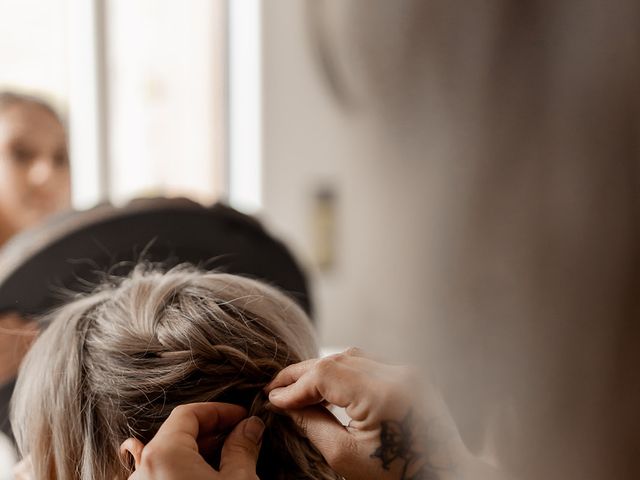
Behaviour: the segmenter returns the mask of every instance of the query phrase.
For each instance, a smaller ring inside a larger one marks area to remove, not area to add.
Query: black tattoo
[[[421,428],[421,422],[413,419],[413,410],[409,411],[402,421],[389,420],[381,422],[380,445],[370,457],[381,459],[383,469],[390,470],[391,464],[397,460],[403,462],[401,471],[400,480],[439,480],[445,470],[450,471],[449,469],[426,464],[418,465],[425,460],[423,452],[416,449],[416,445],[420,445],[420,440],[424,440],[425,428]],[[419,467],[411,476],[408,472],[410,468]]]

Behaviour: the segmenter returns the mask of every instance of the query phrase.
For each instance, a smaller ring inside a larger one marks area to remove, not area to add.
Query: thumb
[[[331,468],[339,472],[343,470],[345,465],[349,465],[357,455],[358,444],[351,434],[330,411],[321,406],[314,406],[302,409],[288,410],[285,413],[296,422],[304,435],[315,446],[325,459]]]
[[[251,474],[255,474],[256,467],[263,434],[265,426],[261,419],[254,416],[240,422],[227,437],[222,449],[220,467],[220,473],[225,474],[229,474],[230,479],[232,474],[234,478],[242,478],[242,473]]]

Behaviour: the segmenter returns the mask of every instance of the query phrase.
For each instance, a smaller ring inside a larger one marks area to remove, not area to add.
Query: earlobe
[[[129,438],[120,445],[120,454],[123,460],[128,460],[128,455],[131,455],[133,458],[137,470],[141,462],[141,457],[144,445],[140,440],[133,438]]]

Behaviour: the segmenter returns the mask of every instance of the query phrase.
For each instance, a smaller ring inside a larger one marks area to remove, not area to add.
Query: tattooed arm
[[[460,448],[458,434],[452,428],[452,423],[448,421],[439,421],[423,422],[411,409],[401,421],[393,420],[382,420],[381,425],[379,445],[370,457],[378,459],[383,470],[390,471],[394,463],[401,466],[400,480],[502,480],[508,480],[500,472],[474,457]]]
[[[410,409],[402,420],[382,420],[380,424],[380,432],[379,445],[370,457],[379,459],[383,471],[390,471],[395,463],[401,467],[400,480],[417,480],[438,479],[444,476],[457,476],[458,465],[446,452],[443,458],[437,459],[435,454],[424,450],[424,445],[431,443],[437,448],[443,443],[443,439],[437,438],[430,442],[429,435],[433,436],[433,428],[438,429],[437,425],[426,425]]]
[[[442,399],[437,391],[426,389],[423,397],[417,378],[407,367],[386,365],[366,357],[360,350],[352,349],[344,353],[321,359],[314,359],[290,366],[279,373],[267,389],[271,403],[295,419],[334,470],[348,480],[374,479],[389,480],[502,480],[498,473],[471,456],[465,447]],[[326,402],[344,408],[352,420],[345,428],[321,405]]]

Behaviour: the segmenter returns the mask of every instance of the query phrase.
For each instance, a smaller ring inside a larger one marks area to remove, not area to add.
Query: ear
[[[127,458],[127,454],[129,454],[133,457],[136,469],[138,468],[141,462],[141,457],[144,445],[140,440],[133,438],[129,438],[120,445],[120,454],[124,460]]]

